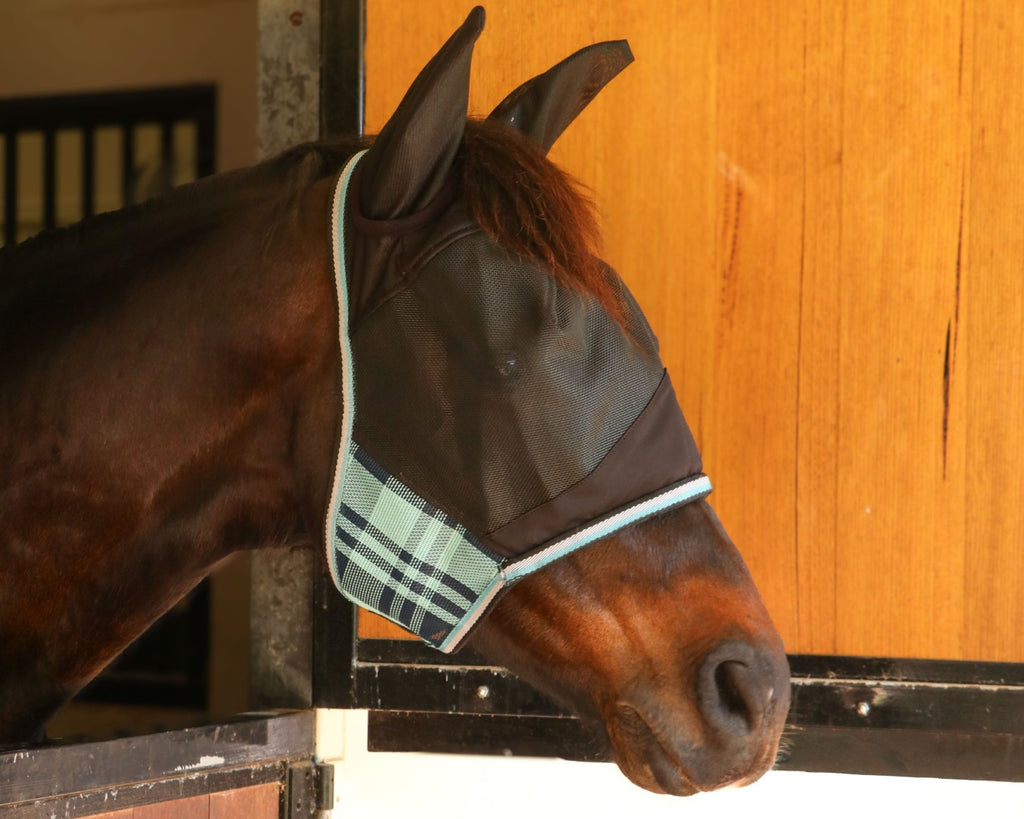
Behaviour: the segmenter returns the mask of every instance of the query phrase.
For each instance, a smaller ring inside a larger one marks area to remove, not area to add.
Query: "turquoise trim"
[[[710,493],[712,489],[710,479],[704,475],[699,475],[655,495],[616,512],[548,545],[519,558],[506,568],[506,575],[510,584],[591,543],[631,524],[670,508],[691,502]]]
[[[342,583],[332,556],[334,548],[334,526],[336,513],[340,500],[342,480],[350,455],[350,446],[355,410],[355,398],[352,349],[348,328],[349,308],[345,254],[345,204],[351,180],[356,166],[367,150],[362,150],[349,159],[339,176],[335,189],[332,207],[332,252],[338,308],[339,346],[341,359],[342,389],[341,401],[342,425],[331,495],[325,522],[325,548],[334,583],[340,588]]]
[[[706,496],[712,489],[710,479],[704,475],[697,475],[668,489],[646,498],[601,519],[503,566],[500,573],[482,593],[478,599],[438,648],[447,654],[457,649],[476,624],[486,613],[501,591],[550,564],[596,541],[632,524],[670,508],[692,502]]]
[[[487,612],[499,593],[508,583],[503,571],[499,571],[469,609],[459,623],[454,626],[444,641],[436,647],[443,653],[451,653],[460,647],[465,638],[476,624]]]

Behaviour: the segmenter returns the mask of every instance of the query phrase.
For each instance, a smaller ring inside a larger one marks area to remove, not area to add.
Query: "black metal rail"
[[[110,741],[35,748],[0,753],[0,814],[7,819],[32,819],[55,816],[77,817],[273,782],[281,784],[281,815],[311,815],[311,811],[289,813],[290,804],[316,805],[317,774],[312,761],[315,719],[310,711],[287,714],[246,716],[230,723]]]
[[[778,768],[794,770],[1014,781],[1024,781],[1024,664],[956,662],[855,657],[792,655],[792,705]],[[607,761],[607,751],[584,725],[505,670],[488,666],[469,653],[447,658],[418,643],[369,639],[359,643],[354,679],[356,705],[371,709],[369,744],[372,750],[521,754]]]

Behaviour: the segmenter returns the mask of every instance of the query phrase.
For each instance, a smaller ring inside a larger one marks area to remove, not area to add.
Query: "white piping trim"
[[[523,558],[508,565],[505,572],[508,582],[514,582],[536,571],[554,561],[596,540],[635,522],[671,507],[688,503],[711,492],[711,480],[705,475],[699,475],[682,484],[678,484],[656,495],[649,497],[610,516],[599,520]]]
[[[599,539],[642,519],[669,508],[692,502],[711,493],[712,487],[709,477],[702,474],[619,511],[548,545],[520,560],[502,567],[499,574],[477,600],[438,648],[442,653],[450,653],[457,649],[478,621],[486,614],[500,591],[553,562]]]
[[[336,561],[333,559],[335,516],[340,498],[344,468],[349,453],[355,410],[355,398],[351,344],[348,329],[349,311],[345,257],[345,226],[344,211],[349,186],[356,164],[367,151],[363,150],[351,157],[339,175],[334,194],[332,209],[332,229],[333,263],[338,304],[339,343],[341,359],[342,391],[342,422],[338,456],[336,460],[330,500],[326,513],[325,530],[325,545],[327,562],[336,586],[341,589],[341,580],[337,573]]]
[[[492,604],[502,589],[507,585],[507,581],[500,567],[490,583],[479,596],[460,621],[454,626],[445,639],[437,648],[442,653],[451,653],[457,649],[476,623],[489,611]]]

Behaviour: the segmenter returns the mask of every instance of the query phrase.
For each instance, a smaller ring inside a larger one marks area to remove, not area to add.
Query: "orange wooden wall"
[[[559,142],[551,156],[593,189],[604,219],[606,256],[630,284],[663,342],[663,353],[716,488],[711,500],[749,563],[790,651],[1024,661],[1024,167],[1024,4],[1011,0],[932,2],[925,0],[659,0],[521,0],[493,4],[477,50],[471,107],[482,115],[520,82],[594,40],[628,38],[638,61],[608,87]],[[379,129],[415,74],[469,11],[466,1],[369,0],[367,18],[367,126]]]
[[[280,787],[276,782],[227,791],[184,798],[103,813],[104,819],[276,819],[279,815]]]

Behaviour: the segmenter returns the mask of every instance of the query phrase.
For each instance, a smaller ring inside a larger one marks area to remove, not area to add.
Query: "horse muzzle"
[[[637,685],[615,703],[605,722],[619,768],[635,783],[654,792],[683,795],[735,785],[751,784],[772,767],[790,703],[789,668],[784,653],[777,648],[760,648],[744,641],[732,640],[716,645],[702,657],[677,691],[667,691],[653,681]]]

